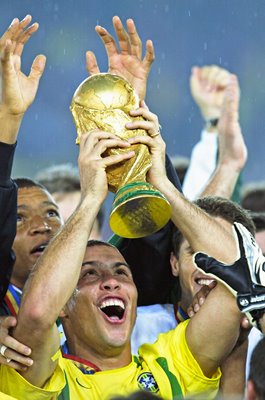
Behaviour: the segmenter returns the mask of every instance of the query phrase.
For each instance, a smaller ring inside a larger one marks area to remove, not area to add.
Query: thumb
[[[206,265],[207,265],[210,258],[207,254],[199,252],[194,255],[194,260],[198,267],[204,269],[205,269]]]
[[[31,69],[29,76],[29,78],[31,78],[36,81],[39,82],[40,79],[44,71],[46,62],[46,57],[43,55],[38,55],[34,60],[32,64]]]

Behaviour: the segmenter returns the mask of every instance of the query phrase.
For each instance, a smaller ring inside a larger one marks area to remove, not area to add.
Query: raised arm
[[[138,142],[148,144],[152,159],[152,166],[148,174],[148,181],[162,192],[170,202],[172,209],[172,214],[171,219],[191,245],[193,251],[201,251],[200,249],[206,249],[211,255],[214,254],[227,262],[231,262],[235,260],[237,256],[237,245],[233,233],[229,232],[214,219],[184,197],[169,180],[166,175],[165,166],[165,144],[159,132],[150,131],[149,136],[141,137],[137,137],[130,139],[130,143],[136,143]],[[147,121],[136,121],[128,126],[131,129],[141,128],[146,129]],[[133,116],[141,115],[148,119],[147,116],[149,112],[148,108],[143,107],[132,112]],[[223,248],[219,243],[225,243],[225,253]],[[157,119],[156,115],[153,114],[153,118]]]
[[[45,61],[44,56],[38,56],[32,64],[30,75],[28,77],[21,72],[21,57],[24,46],[38,27],[37,23],[30,25],[31,20],[31,16],[27,15],[21,22],[16,17],[0,39],[0,135],[0,246],[0,301],[2,300],[6,292],[15,258],[14,254],[11,249],[16,232],[16,223],[17,191],[16,186],[11,179],[11,173],[17,137],[20,125],[24,114],[29,106],[33,101],[37,91],[39,80],[44,69]]]
[[[147,80],[154,58],[154,50],[152,41],[147,39],[146,44],[145,55],[142,59],[142,43],[137,31],[133,20],[129,18],[126,22],[127,26],[127,32],[118,16],[113,16],[113,26],[117,37],[118,43],[115,42],[115,40],[106,29],[100,26],[96,26],[96,31],[100,37],[104,45],[108,57],[109,73],[118,75],[128,80],[135,89],[139,96],[140,100],[144,100],[146,93],[146,88]],[[88,51],[86,54],[86,59],[87,71],[92,75],[100,72],[94,52]]]
[[[106,167],[123,161],[133,156],[135,152],[128,152],[124,154],[102,158],[101,155],[110,147],[129,147],[128,143],[121,140],[114,135],[99,131],[95,131],[81,136],[80,146],[79,165],[81,189],[81,200],[76,210],[56,237],[52,240],[42,256],[38,261],[25,287],[21,305],[18,316],[18,323],[14,334],[15,338],[29,346],[32,350],[33,367],[22,373],[27,380],[37,386],[42,387],[47,380],[52,374],[57,364],[57,359],[55,355],[59,347],[59,336],[55,322],[61,311],[73,293],[77,283],[89,235],[95,219],[108,191],[107,179],[105,171]]]
[[[201,196],[206,196],[213,195],[228,198],[232,196],[234,189],[240,173],[246,162],[247,158],[247,149],[244,140],[239,122],[239,103],[240,91],[238,81],[236,75],[230,75],[230,79],[225,91],[223,106],[218,125],[219,139],[219,156],[216,169]]]
[[[193,67],[190,79],[190,88],[192,96],[200,111],[204,122],[204,127],[201,134],[201,139],[194,147],[191,154],[190,163],[184,179],[183,187],[183,191],[186,197],[193,200],[200,196],[216,167],[218,146],[218,130],[217,123],[221,115],[222,107],[226,88],[229,82],[230,73],[226,70],[216,65],[211,66]]]
[[[36,95],[40,79],[43,73],[45,65],[45,57],[42,55],[38,55],[33,62],[30,73],[27,77],[21,70],[21,57],[23,52],[24,46],[31,37],[33,33],[37,31],[39,24],[35,23],[29,26],[32,18],[29,14],[21,21],[17,18],[14,19],[8,29],[3,35],[0,40],[1,66],[1,93],[0,116],[0,124],[1,128],[0,135],[0,141],[11,144],[16,142],[18,132],[24,114],[32,103]]]

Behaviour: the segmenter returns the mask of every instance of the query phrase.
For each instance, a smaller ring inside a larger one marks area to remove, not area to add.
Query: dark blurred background
[[[102,42],[94,31],[95,24],[100,24],[113,33],[112,16],[119,15],[123,21],[130,17],[134,19],[143,42],[150,38],[154,42],[156,58],[150,75],[147,96],[147,102],[151,110],[159,115],[169,154],[189,156],[193,146],[198,140],[203,123],[199,112],[191,97],[189,89],[189,76],[193,65],[217,64],[238,75],[241,88],[241,122],[249,152],[248,160],[243,176],[245,182],[264,179],[265,161],[264,150],[265,99],[265,1],[257,0],[93,0],[0,0],[0,13],[1,33],[5,30],[14,17],[22,18],[28,13],[32,14],[33,20],[39,22],[40,28],[25,48],[23,56],[23,70],[28,73],[34,56],[43,52],[47,57],[46,70],[42,79],[36,101],[31,107],[23,121],[13,173],[14,176],[27,175],[33,177],[39,169],[49,165],[70,161],[76,163],[78,150],[75,144],[76,132],[69,109],[72,96],[77,86],[87,75],[85,68],[85,51],[89,49],[96,53],[99,65],[104,73],[107,69],[107,59]]]

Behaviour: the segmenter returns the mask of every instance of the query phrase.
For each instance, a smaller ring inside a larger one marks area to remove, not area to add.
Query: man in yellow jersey
[[[218,366],[233,348],[238,336],[241,316],[233,296],[223,285],[218,284],[207,297],[204,306],[194,318],[181,324],[174,330],[160,336],[155,345],[144,345],[139,351],[139,357],[131,358],[130,337],[136,317],[137,292],[129,266],[117,249],[108,244],[100,242],[87,242],[95,218],[107,194],[106,168],[134,156],[129,144],[143,142],[149,146],[153,164],[148,176],[149,182],[156,186],[168,199],[172,208],[172,220],[189,240],[194,251],[202,250],[227,263],[232,263],[238,256],[237,245],[233,231],[225,228],[210,216],[184,198],[166,176],[165,167],[165,145],[160,135],[157,117],[143,106],[132,114],[144,116],[145,121],[135,121],[129,128],[145,128],[149,136],[132,139],[128,143],[107,132],[95,131],[83,135],[80,144],[79,166],[82,195],[80,203],[75,212],[56,237],[52,240],[39,260],[26,286],[14,334],[15,338],[31,347],[34,363],[27,371],[19,373],[5,366],[1,366],[0,379],[0,389],[10,395],[15,394],[18,399],[67,399],[107,399],[116,394],[126,394],[140,388],[156,393],[165,399],[201,393],[207,398],[214,398],[217,392],[220,373]],[[60,313],[67,338],[67,348],[63,354],[59,347],[59,337],[55,322]],[[127,149],[127,154],[103,157],[106,149],[117,146]]]

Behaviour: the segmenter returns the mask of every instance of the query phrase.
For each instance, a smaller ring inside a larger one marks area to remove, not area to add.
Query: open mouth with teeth
[[[44,243],[42,244],[41,244],[37,246],[36,246],[32,249],[30,253],[34,255],[39,255],[43,253],[48,244],[49,243]]]
[[[195,280],[198,285],[203,286],[209,286],[212,282],[216,281],[214,279],[204,278],[199,278]]]
[[[122,322],[124,318],[125,310],[125,306],[123,301],[119,299],[109,299],[104,301],[103,301],[99,308],[105,315],[110,322]]]

